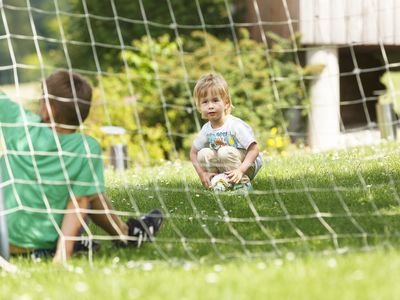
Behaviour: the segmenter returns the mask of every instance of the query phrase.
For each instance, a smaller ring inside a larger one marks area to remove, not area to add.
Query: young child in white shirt
[[[251,185],[250,181],[255,177],[262,165],[262,161],[259,152],[259,148],[251,127],[239,118],[230,114],[233,107],[229,92],[227,83],[222,76],[214,73],[210,73],[201,77],[196,84],[194,91],[194,95],[197,108],[203,118],[209,120],[203,126],[193,143],[190,154],[191,160],[204,187],[211,188],[211,178],[219,173],[223,173],[229,178],[229,182],[233,185],[234,189],[244,187],[250,189]]]

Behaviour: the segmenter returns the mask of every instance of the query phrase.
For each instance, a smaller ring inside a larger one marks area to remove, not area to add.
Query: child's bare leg
[[[122,237],[128,235],[128,226],[119,217],[119,216],[112,212],[113,208],[111,203],[103,193],[98,195],[94,195],[90,197],[79,197],[74,201],[70,200],[67,204],[67,210],[72,211],[65,213],[61,228],[62,236],[61,234],[58,241],[55,255],[53,260],[55,263],[59,263],[63,262],[73,254],[75,241],[67,238],[78,236],[82,226],[87,226],[85,223],[86,212],[77,210],[80,208],[85,210],[89,208],[100,211],[97,213],[92,213],[89,215],[93,222],[102,228],[108,233],[112,235],[118,235]]]
[[[92,210],[96,210],[100,212],[98,212],[89,214],[91,220],[97,225],[104,229],[108,234],[113,235],[123,235],[128,236],[128,227],[126,223],[122,221],[120,217],[116,214],[112,212],[114,209],[111,202],[108,199],[105,194],[98,194],[100,195],[95,195],[90,198]]]
[[[138,247],[142,244],[143,241],[151,241],[159,230],[163,220],[163,215],[161,211],[157,209],[153,210],[139,219],[129,218],[126,223],[115,213],[112,204],[104,194],[96,195],[91,197],[91,207],[94,212],[90,213],[89,215],[93,222],[111,235],[119,237],[120,242],[115,244],[118,246],[134,245]]]
[[[52,262],[58,263],[62,263],[68,258],[72,256],[74,248],[75,241],[67,238],[69,238],[78,236],[82,226],[85,226],[85,220],[86,213],[78,209],[87,209],[89,206],[89,199],[86,197],[79,197],[74,201],[69,199],[66,209],[69,211],[65,213],[61,227],[61,233],[58,240],[56,248],[56,252]]]
[[[198,152],[197,157],[198,160],[203,169],[210,173],[219,173],[217,155],[216,151],[209,148],[203,148]]]

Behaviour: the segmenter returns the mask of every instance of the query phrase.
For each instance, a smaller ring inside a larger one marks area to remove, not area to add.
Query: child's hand
[[[205,172],[200,175],[200,179],[204,187],[208,189],[211,187],[211,178],[218,174],[214,173]]]
[[[242,178],[244,174],[240,169],[235,169],[233,170],[224,172],[228,177],[230,179],[230,183],[236,184],[239,183]]]

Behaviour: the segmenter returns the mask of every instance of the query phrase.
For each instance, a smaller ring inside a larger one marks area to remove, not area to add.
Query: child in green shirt
[[[26,111],[19,105],[13,102],[4,94],[0,92],[0,139],[4,154],[0,159],[0,168],[2,176],[7,223],[10,245],[10,253],[29,253],[36,250],[55,250],[54,261],[60,262],[73,255],[75,242],[80,234],[82,228],[89,232],[85,219],[88,217],[109,234],[122,240],[122,244],[140,245],[143,240],[151,240],[160,228],[163,218],[161,211],[156,209],[138,220],[131,218],[125,223],[113,211],[113,207],[105,194],[101,148],[97,141],[91,137],[76,131],[89,114],[93,90],[87,81],[75,73],[64,71],[58,71],[47,78],[43,83],[43,95],[39,115]]]

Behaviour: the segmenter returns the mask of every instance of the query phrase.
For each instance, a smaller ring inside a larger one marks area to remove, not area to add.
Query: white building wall
[[[332,44],[336,45],[353,43],[369,45],[375,45],[383,43],[386,45],[400,45],[400,0],[299,0],[299,28],[302,33],[302,43],[307,44],[325,45]]]

